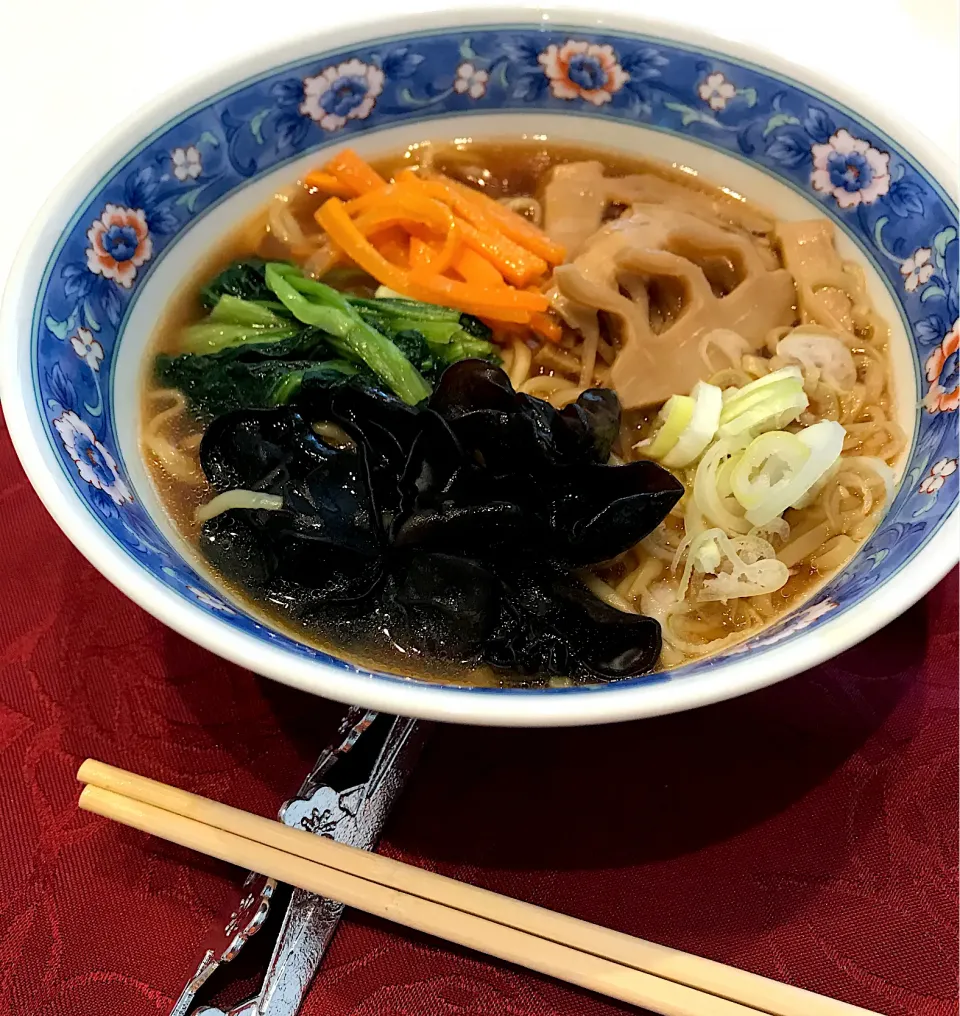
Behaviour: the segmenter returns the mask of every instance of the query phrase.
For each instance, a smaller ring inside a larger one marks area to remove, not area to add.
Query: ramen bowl
[[[25,243],[6,290],[2,313],[3,402],[9,428],[27,474],[53,517],[86,557],[134,601],[178,632],[239,665],[314,694],[399,714],[478,724],[547,725],[595,723],[668,713],[743,694],[811,667],[862,639],[910,606],[947,572],[957,557],[958,227],[948,172],[926,142],[836,88],[766,54],[646,22],[564,12],[564,23],[542,20],[532,11],[462,12],[394,17],[389,24],[332,32],[246,58],[193,82],[135,117],[104,142],[63,182]],[[330,148],[348,143],[363,153],[391,151],[425,139],[497,136],[545,138],[641,153],[696,170],[790,219],[826,215],[837,227],[839,247],[864,266],[871,300],[892,325],[891,358],[901,425],[909,436],[894,498],[880,524],[851,561],[800,607],[732,650],[670,670],[609,684],[533,690],[445,685],[364,669],[277,631],[221,589],[167,520],[138,451],[139,390],[148,340],[165,305],[202,256],[235,223]]]

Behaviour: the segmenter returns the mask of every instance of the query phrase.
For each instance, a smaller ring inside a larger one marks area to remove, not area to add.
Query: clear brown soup
[[[419,166],[426,158],[432,168],[480,188],[495,199],[539,198],[553,166],[599,159],[608,177],[648,174],[684,191],[698,206],[710,207],[715,220],[749,236],[773,267],[781,264],[772,215],[718,185],[703,180],[689,167],[671,166],[619,152],[603,152],[567,144],[502,140],[441,145],[422,144],[372,161],[387,179],[400,169]],[[304,620],[293,602],[255,600],[220,577],[216,580],[250,611],[297,639],[365,666],[430,680],[456,683],[518,686],[520,678],[496,673],[485,667],[457,667],[402,650],[378,629],[376,615],[354,620],[344,617]],[[150,369],[158,352],[177,353],[182,329],[205,315],[198,293],[205,282],[235,260],[249,256],[306,261],[271,232],[269,205],[251,216],[228,235],[212,242],[210,253],[190,274],[191,281],[176,294],[154,335],[144,369],[141,426],[142,435],[167,405]],[[683,640],[693,645],[725,640],[723,649],[770,623],[808,597],[842,563],[834,553],[827,568],[814,554],[796,563],[785,587],[752,603],[741,600],[694,609],[685,620]],[[196,453],[201,425],[186,413],[171,413],[163,425],[163,436],[178,448],[194,472],[189,483],[170,475],[142,440],[143,455],[164,507],[184,540],[196,548],[199,528],[193,513],[213,495],[202,476]],[[531,352],[528,378],[573,378],[578,370],[579,336],[566,327],[559,347],[546,346],[531,335],[523,340]],[[594,571],[596,577],[623,596],[631,592],[631,577],[640,583],[645,562],[653,573],[648,556],[640,549]],[[306,235],[317,233],[313,213],[325,197],[295,180],[284,194],[285,206]],[[626,413],[616,453],[623,461],[636,457],[633,447],[645,434],[656,411]],[[900,450],[864,431],[864,439],[851,445],[850,454],[876,454],[892,463]],[[892,398],[888,376],[884,377],[878,402],[892,419]],[[351,280],[352,291],[371,296],[377,284],[372,278]],[[886,333],[864,336],[864,348],[872,341],[880,356],[885,356]],[[857,544],[877,520],[867,511],[856,530]],[[844,493],[833,509],[850,513],[856,491]],[[669,666],[699,656],[700,652],[683,652],[661,662]],[[510,368],[513,336],[497,336],[504,344],[506,367]],[[666,527],[682,537],[682,518],[669,517]],[[804,512],[790,511],[787,521],[802,528]],[[617,346],[614,325],[605,320],[610,345]],[[614,218],[625,209],[613,204],[605,218]],[[872,418],[866,410],[855,422],[868,426]],[[670,580],[668,566],[658,572],[661,583]],[[804,319],[801,307],[796,308],[795,324]],[[671,293],[662,295],[668,314]],[[639,610],[637,597],[627,599]]]

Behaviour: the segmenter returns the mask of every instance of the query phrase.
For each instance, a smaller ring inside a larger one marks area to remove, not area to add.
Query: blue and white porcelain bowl
[[[807,668],[860,640],[912,604],[957,560],[958,412],[958,213],[937,155],[904,124],[894,123],[764,53],[715,48],[709,39],[620,19],[567,15],[562,25],[523,10],[502,10],[473,25],[463,12],[396,17],[390,24],[303,40],[204,77],[137,116],[101,145],[59,189],[27,241],[9,283],[3,306],[3,405],[24,468],[54,518],[90,561],[140,605],[179,632],[243,666],[313,693],[402,714],[473,723],[535,725],[603,722],[689,708],[756,689]],[[850,564],[809,602],[775,626],[725,654],[650,677],[597,687],[530,691],[449,687],[363,670],[276,632],[225,599],[166,520],[137,451],[137,395],[147,340],[167,300],[224,230],[330,148],[347,142],[365,152],[388,151],[421,139],[538,135],[641,152],[692,167],[790,218],[824,214],[838,225],[844,253],[865,265],[872,298],[894,327],[893,360],[902,423],[911,438],[896,497],[881,525]]]

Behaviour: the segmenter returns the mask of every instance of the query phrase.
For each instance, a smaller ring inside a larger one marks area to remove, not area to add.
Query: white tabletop
[[[268,44],[323,31],[348,20],[351,11],[387,19],[399,10],[422,10],[445,5],[427,0],[363,0],[359,3],[271,1],[268,5],[236,3],[231,0],[167,0],[162,4],[138,2],[119,5],[113,0],[0,0],[0,93],[6,152],[0,160],[0,286],[29,223],[69,168],[104,134],[143,104],[204,68]],[[681,0],[665,15],[662,0],[599,0],[579,5],[591,9],[623,10],[687,22],[725,38],[762,45],[790,60],[835,79],[909,119],[956,162],[960,136],[960,94],[958,90],[958,0],[870,0],[861,3],[775,4],[767,0]],[[471,0],[474,7],[497,6],[496,0]]]

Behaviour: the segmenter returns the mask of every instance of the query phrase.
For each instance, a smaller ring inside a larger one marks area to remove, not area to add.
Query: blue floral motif
[[[74,384],[64,372],[59,362],[55,362],[46,377],[46,385],[49,395],[47,406],[57,414],[74,406],[76,402],[76,390]]]
[[[834,121],[824,109],[817,107],[809,107],[801,121],[803,128],[815,143],[827,144],[836,129]]]
[[[932,465],[929,472],[921,482],[918,489],[919,493],[927,495],[936,496],[940,489],[956,474],[958,463],[957,459],[942,458]]]
[[[934,314],[920,320],[916,324],[914,328],[914,335],[919,346],[928,346],[939,343],[945,334],[947,329],[943,318],[939,315]]]
[[[600,106],[610,101],[631,79],[631,75],[623,69],[612,46],[568,39],[561,45],[551,44],[538,54],[537,60],[548,80],[551,93],[556,98],[567,100],[583,100],[595,106]]]
[[[811,90],[728,58],[633,34],[566,29],[549,23],[440,32],[382,40],[324,53],[239,84],[175,118],[120,161],[78,208],[57,246],[37,302],[32,340],[37,403],[67,477],[111,538],[168,588],[227,624],[296,653],[346,667],[226,606],[167,542],[129,488],[113,414],[113,371],[125,313],[161,255],[214,204],[293,159],[350,141],[360,131],[387,126],[416,126],[418,135],[443,133],[442,117],[500,110],[573,114],[646,127],[706,143],[752,164],[810,197],[863,249],[890,287],[915,341],[914,366],[927,387],[906,477],[888,515],[848,568],[826,585],[817,601],[744,646],[761,652],[846,612],[879,584],[889,581],[936,532],[956,504],[958,483],[956,422],[960,388],[957,209],[938,184],[895,143],[848,110]],[[712,661],[682,667],[672,677],[709,669]]]
[[[366,64],[355,58],[340,64],[328,67],[315,76],[304,78],[303,84],[304,97],[299,107],[300,112],[314,120],[326,131],[337,131],[350,120],[362,120],[368,117],[383,89],[384,71],[374,64]],[[388,62],[395,67],[410,66],[405,50],[397,59],[389,58]],[[413,62],[412,69],[418,65]]]
[[[171,166],[173,174],[179,182],[184,182],[197,179],[202,173],[202,156],[200,150],[194,145],[190,145],[185,148],[175,148],[171,153]]]
[[[810,149],[801,139],[792,134],[784,132],[773,138],[769,144],[766,151],[767,157],[777,164],[789,169],[795,169],[807,163],[810,158]]]
[[[115,459],[107,449],[96,437],[89,425],[70,409],[53,420],[53,425],[82,479],[96,490],[106,494],[117,506],[133,500],[127,486],[120,476]]]
[[[82,359],[92,371],[99,372],[100,364],[104,356],[102,347],[89,330],[84,328],[80,327],[70,339],[70,343],[76,355]]]

